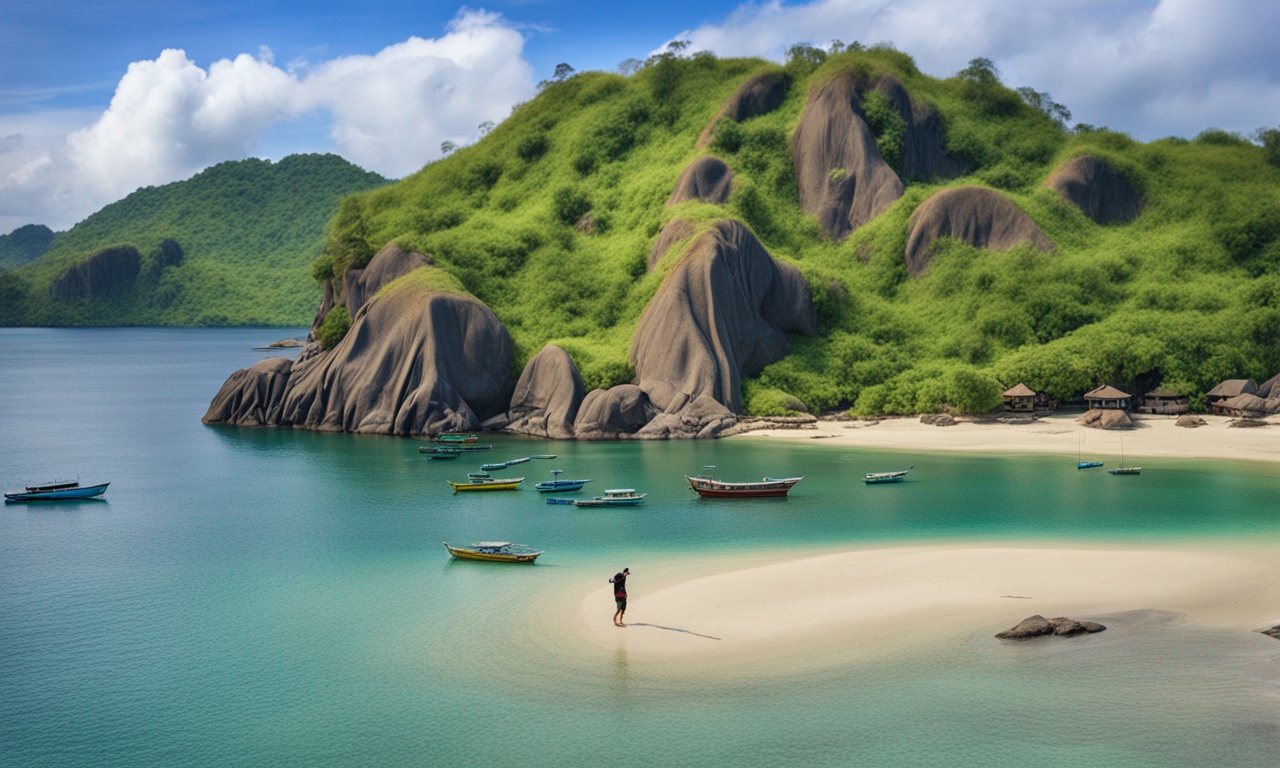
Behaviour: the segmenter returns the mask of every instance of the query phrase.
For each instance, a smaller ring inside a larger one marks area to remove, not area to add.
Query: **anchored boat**
[[[702,477],[685,476],[690,485],[691,489],[703,497],[720,498],[748,498],[785,497],[793,486],[801,480],[804,476],[788,478],[765,478],[761,481],[735,482],[728,482],[717,480],[710,476]],[[716,468],[712,465],[703,468],[709,472]]]
[[[647,494],[637,494],[634,489],[607,489],[603,496],[597,496],[590,499],[576,499],[572,501],[574,506],[585,507],[616,506],[633,506],[642,504]],[[552,499],[547,501],[551,503]]]
[[[592,481],[589,479],[560,479],[559,475],[563,473],[563,470],[552,470],[553,480],[540,482],[535,485],[536,490],[543,493],[554,492],[567,492],[580,490],[587,483]]]
[[[452,487],[455,494],[464,491],[483,491],[516,490],[525,477],[517,478],[472,478],[465,482],[446,481]]]
[[[455,559],[462,559],[495,562],[518,563],[533,563],[543,552],[534,550],[524,545],[507,542],[476,542],[467,547],[455,547],[443,542],[447,550]]]
[[[871,473],[866,474],[864,480],[865,484],[878,484],[902,482],[906,476],[914,467],[912,466],[907,470],[887,472]]]
[[[438,443],[455,444],[459,443],[464,444],[473,444],[477,442],[477,436],[469,434],[464,434],[447,433],[438,435],[433,438],[434,442]]]
[[[82,499],[94,498],[103,495],[109,483],[91,486],[82,486],[78,481],[54,481],[38,485],[26,486],[24,491],[3,494],[7,501],[26,501],[49,500]]]

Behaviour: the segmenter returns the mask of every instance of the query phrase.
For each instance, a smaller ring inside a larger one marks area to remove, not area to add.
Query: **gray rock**
[[[1122,410],[1114,409],[1090,409],[1077,418],[1077,423],[1087,427],[1106,430],[1131,428],[1133,424],[1128,414]]]
[[[1276,639],[1280,639],[1280,624],[1269,629],[1261,630],[1261,633],[1268,636]]]
[[[685,220],[673,219],[664,226],[657,237],[650,251],[647,261],[647,270],[651,272],[671,248],[680,242],[692,237],[695,231],[694,226]]]
[[[734,175],[727,165],[720,159],[712,157],[701,157],[692,162],[682,173],[676,183],[674,191],[666,202],[667,207],[691,200],[695,200],[715,204],[721,204],[728,200]]]
[[[876,83],[875,90],[885,96],[891,105],[903,119],[907,127],[903,140],[902,156],[899,171],[903,177],[911,179],[954,178],[963,174],[966,169],[964,163],[944,151],[941,121],[936,111],[925,102],[913,100],[897,78],[891,75],[883,75]]]
[[[277,357],[262,360],[247,369],[242,369],[233,373],[215,396],[202,420],[205,424],[222,423],[251,427],[280,424],[280,414],[291,373],[293,361],[288,358]]]
[[[1039,615],[1034,615],[1024,620],[1014,627],[996,634],[996,638],[1004,640],[1024,640],[1048,635],[1061,636],[1072,636],[1104,631],[1106,627],[1095,622],[1081,621],[1061,617],[1052,619],[1046,619]]]
[[[949,414],[945,413],[936,413],[934,414],[925,414],[920,417],[920,422],[924,424],[943,427],[952,426],[958,422]]]
[[[905,256],[908,273],[914,276],[922,275],[931,257],[929,246],[937,239],[944,237],[954,238],[978,248],[1005,250],[1022,243],[1028,243],[1043,251],[1052,251],[1054,246],[1032,219],[1001,193],[983,187],[957,187],[940,191],[923,202],[909,218]]]
[[[708,146],[714,138],[716,125],[721,118],[727,118],[739,122],[768,113],[779,107],[785,99],[790,79],[785,72],[774,70],[752,76],[739,87],[703,131],[697,142],[698,147]]]
[[[1207,423],[1203,418],[1189,414],[1183,414],[1176,419],[1175,426],[1189,428],[1197,428],[1203,426]]]
[[[422,253],[405,251],[392,241],[382,248],[363,269],[347,269],[343,278],[345,303],[353,319],[366,302],[374,296],[387,284],[424,266],[431,266],[435,263],[430,257]]]
[[[1091,219],[1100,224],[1120,223],[1134,220],[1141,213],[1142,203],[1137,191],[1105,161],[1094,156],[1083,155],[1066,162],[1047,179],[1044,186],[1057,192]]]
[[[631,436],[647,424],[657,413],[643,390],[632,384],[616,385],[608,390],[601,389],[591,390],[583,400],[574,423],[574,432],[577,439],[592,440],[616,439]]]
[[[556,439],[571,439],[574,435],[574,424],[585,394],[585,389],[575,364],[567,352],[555,345],[547,345],[527,363],[516,385],[507,415],[508,422],[505,427],[508,431],[540,437]]]

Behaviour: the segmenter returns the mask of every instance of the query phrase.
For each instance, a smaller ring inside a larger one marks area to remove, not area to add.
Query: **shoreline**
[[[940,427],[921,423],[918,417],[901,417],[862,421],[821,420],[803,428],[765,428],[734,435],[731,440],[770,439],[785,441],[814,441],[814,444],[905,452],[977,452],[1014,455],[1026,453],[1067,456],[1074,454],[1087,461],[1103,457],[1129,457],[1229,460],[1280,463],[1280,437],[1272,433],[1272,427],[1228,428],[1229,416],[1201,415],[1207,424],[1197,428],[1177,427],[1174,416],[1135,415],[1135,428],[1120,430],[1101,430],[1076,424],[1076,413],[1055,413],[1025,424],[961,421],[952,426]]]

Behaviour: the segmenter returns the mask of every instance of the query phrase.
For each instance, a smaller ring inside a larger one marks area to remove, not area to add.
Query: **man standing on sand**
[[[618,626],[625,627],[623,620],[627,605],[627,596],[625,582],[630,573],[629,568],[623,569],[608,581],[614,585],[615,600],[617,609],[613,617],[614,624]]]

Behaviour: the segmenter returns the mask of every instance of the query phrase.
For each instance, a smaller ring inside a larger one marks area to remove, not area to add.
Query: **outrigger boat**
[[[24,492],[4,493],[5,501],[27,501],[50,500],[84,499],[95,498],[103,495],[109,483],[91,486],[82,486],[78,481],[54,481],[38,485],[26,486]]]
[[[525,478],[520,476],[519,478],[480,478],[470,479],[466,482],[459,482],[447,481],[452,488],[455,494],[464,491],[484,491],[517,490],[519,485]]]
[[[592,481],[589,479],[560,479],[559,475],[563,473],[561,469],[552,470],[553,480],[540,482],[535,485],[536,490],[543,493],[554,492],[567,492],[580,490],[587,483]]]
[[[761,481],[739,482],[726,482],[717,480],[711,477],[697,477],[685,476],[690,485],[691,489],[703,497],[720,498],[748,498],[785,497],[793,486],[801,480],[804,476],[788,478],[765,478]],[[708,466],[703,468],[708,471],[714,470],[715,466]]]
[[[543,552],[534,550],[524,545],[507,542],[476,542],[467,547],[455,547],[443,542],[446,549],[454,558],[480,561],[514,563],[527,563],[532,564]]]
[[[574,506],[585,507],[614,506],[633,506],[642,504],[647,494],[637,494],[634,489],[607,489],[603,496],[597,496],[590,499],[576,499],[571,501]],[[555,500],[549,499],[548,504]]]
[[[914,467],[912,466],[908,470],[874,473],[867,473],[863,481],[867,484],[878,484],[902,482],[906,476]]]

